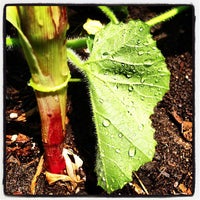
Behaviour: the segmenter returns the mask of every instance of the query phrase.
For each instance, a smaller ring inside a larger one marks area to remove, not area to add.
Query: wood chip
[[[186,188],[186,187],[182,182],[178,187],[182,192],[183,194],[192,195],[192,193],[190,189]]]

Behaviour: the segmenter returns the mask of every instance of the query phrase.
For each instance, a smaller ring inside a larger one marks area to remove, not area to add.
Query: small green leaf
[[[132,180],[132,172],[138,170],[140,166],[152,160],[155,152],[156,141],[154,139],[154,130],[151,125],[150,117],[156,104],[160,101],[165,93],[169,88],[169,84],[170,74],[165,63],[165,59],[156,46],[156,42],[152,38],[149,26],[141,21],[131,21],[127,24],[120,23],[119,25],[109,24],[106,27],[96,34],[91,54],[88,60],[80,67],[85,74],[89,82],[89,88],[94,121],[98,140],[98,149],[96,163],[96,170],[98,177],[98,184],[109,193],[122,187]]]

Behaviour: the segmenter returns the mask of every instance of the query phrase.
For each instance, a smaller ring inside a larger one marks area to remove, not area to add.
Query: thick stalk
[[[66,32],[68,23],[67,22],[66,8],[59,6],[19,6],[18,10],[22,32],[23,32],[31,46],[32,52],[27,52],[27,47],[23,48],[31,73],[31,79],[30,84],[35,91],[36,96],[41,119],[42,133],[42,139],[44,147],[44,161],[46,170],[52,173],[63,173],[65,166],[65,162],[63,156],[62,157],[63,142],[65,135],[66,100],[67,84],[70,77],[69,69],[67,65],[66,44]]]
[[[40,112],[42,128],[42,137],[45,155],[44,156],[45,162],[45,166],[48,171],[52,173],[63,173],[63,170],[66,168],[64,159],[62,155],[63,145],[63,141],[65,137],[65,121],[62,119],[66,119],[63,116],[66,116],[64,111],[63,108],[66,108],[66,88],[65,88],[58,92],[56,92],[46,93],[37,91],[35,92],[38,104],[38,107]],[[63,115],[62,117],[61,112]]]

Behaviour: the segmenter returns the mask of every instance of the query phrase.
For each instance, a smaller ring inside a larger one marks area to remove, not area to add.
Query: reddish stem
[[[63,155],[62,157],[63,144],[65,136],[65,125],[62,118],[61,113],[60,102],[56,93],[46,93],[36,92],[39,110],[40,111],[42,130],[42,139],[44,147],[44,151],[45,165],[46,170],[52,173],[63,174],[64,170],[66,167],[65,161]]]
[[[47,170],[48,171],[52,173],[60,173],[62,174],[65,168],[65,162],[63,157],[62,154],[63,145],[64,135],[62,127],[62,121],[60,113],[53,113],[52,115],[48,115],[47,118],[49,118],[50,124],[49,122],[48,139],[47,143],[43,142],[45,153],[45,166]]]

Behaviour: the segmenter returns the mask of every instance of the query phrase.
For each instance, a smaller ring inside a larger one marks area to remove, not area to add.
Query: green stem
[[[73,82],[77,83],[78,82],[82,82],[82,79],[80,78],[72,78],[68,81],[70,82],[74,83]]]
[[[82,48],[86,48],[87,46],[87,38],[85,37],[81,38],[69,39],[67,41],[67,47],[70,48],[75,49]]]
[[[87,47],[87,37],[84,37],[82,38],[68,39],[67,42],[67,47],[70,48],[74,49],[85,48]],[[16,38],[6,37],[6,46],[9,47],[16,46],[20,46],[20,42],[18,38]]]
[[[108,7],[106,6],[98,6],[99,9],[109,18],[112,23],[116,24],[120,23],[119,22],[112,10]]]
[[[155,17],[152,19],[146,22],[146,24],[150,25],[148,26],[153,26],[161,22],[168,20],[181,12],[189,8],[189,6],[179,6],[177,7],[176,7],[156,17]]]
[[[76,66],[81,67],[83,64],[83,62],[80,58],[72,49],[68,48],[67,49],[67,57],[72,64]]]

